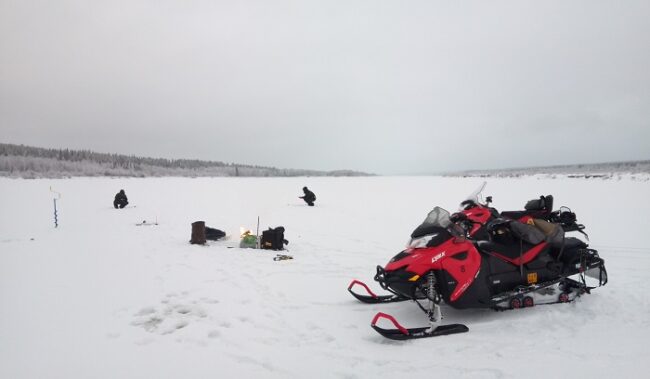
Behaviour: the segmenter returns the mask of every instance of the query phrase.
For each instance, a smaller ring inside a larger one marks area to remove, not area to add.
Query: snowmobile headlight
[[[411,251],[412,250],[407,250],[403,251],[394,256],[389,262],[390,263],[392,263],[400,260],[410,255]]]

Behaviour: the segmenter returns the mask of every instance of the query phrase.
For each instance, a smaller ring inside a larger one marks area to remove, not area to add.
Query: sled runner
[[[274,261],[289,260],[293,259],[293,257],[289,255],[283,254],[277,254],[273,259]]]
[[[158,222],[149,222],[145,220],[142,221],[142,222],[134,224],[137,226],[157,226],[158,224]]]

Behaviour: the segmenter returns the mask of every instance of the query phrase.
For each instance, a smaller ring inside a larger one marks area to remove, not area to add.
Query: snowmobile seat
[[[579,239],[574,237],[568,237],[564,239],[564,249],[585,248],[589,247],[586,243]]]
[[[545,220],[549,220],[551,216],[553,204],[553,195],[548,195],[546,196],[540,196],[540,198],[531,200],[526,203],[523,211],[507,211],[501,212],[501,216],[504,217],[515,220],[519,220],[523,217],[528,216]]]
[[[498,257],[504,257],[511,260],[515,260],[526,254],[530,250],[536,246],[523,241],[521,243],[507,244],[502,244],[491,241],[478,241],[477,244],[480,250],[491,255],[494,255]]]
[[[566,263],[573,262],[579,259],[579,251],[588,247],[586,243],[579,239],[574,237],[568,237],[564,239],[564,243],[563,247],[557,247],[552,250],[552,256],[557,259],[561,250],[562,252],[561,261]]]
[[[545,220],[548,220],[552,212],[545,210],[525,210],[523,211],[507,211],[501,212],[501,216],[510,219],[514,220],[518,220],[525,216],[529,216],[533,218],[537,218]]]

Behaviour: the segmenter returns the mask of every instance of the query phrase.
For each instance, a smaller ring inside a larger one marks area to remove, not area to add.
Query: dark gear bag
[[[207,240],[218,240],[226,236],[226,233],[221,230],[213,228],[207,227],[206,225],[205,230],[205,236]]]
[[[539,210],[540,211],[544,210],[548,211],[552,211],[553,201],[553,195],[548,195],[546,196],[542,196],[538,199],[531,200],[527,202],[524,208],[529,211]]]
[[[525,224],[517,221],[513,221],[509,224],[512,232],[515,236],[522,240],[531,244],[536,245],[540,243],[546,239],[544,233],[533,225]]]
[[[549,222],[545,220],[539,219],[533,219],[534,226],[538,228],[546,236],[545,240],[552,246],[561,248],[563,246],[565,238],[563,228],[558,224]]]
[[[288,244],[288,241],[284,239],[284,227],[280,226],[275,228],[270,228],[262,232],[261,247],[262,249],[279,250],[283,250],[285,244]]]

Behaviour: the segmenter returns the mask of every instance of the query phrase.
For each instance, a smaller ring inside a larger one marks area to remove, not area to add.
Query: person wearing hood
[[[120,192],[115,195],[115,198],[113,203],[115,208],[122,208],[126,207],[127,204],[128,206],[128,200],[124,190],[122,189]]]
[[[316,199],[316,198],[315,194],[306,187],[303,187],[304,196],[298,197],[304,200],[309,206],[314,206],[314,202]]]

